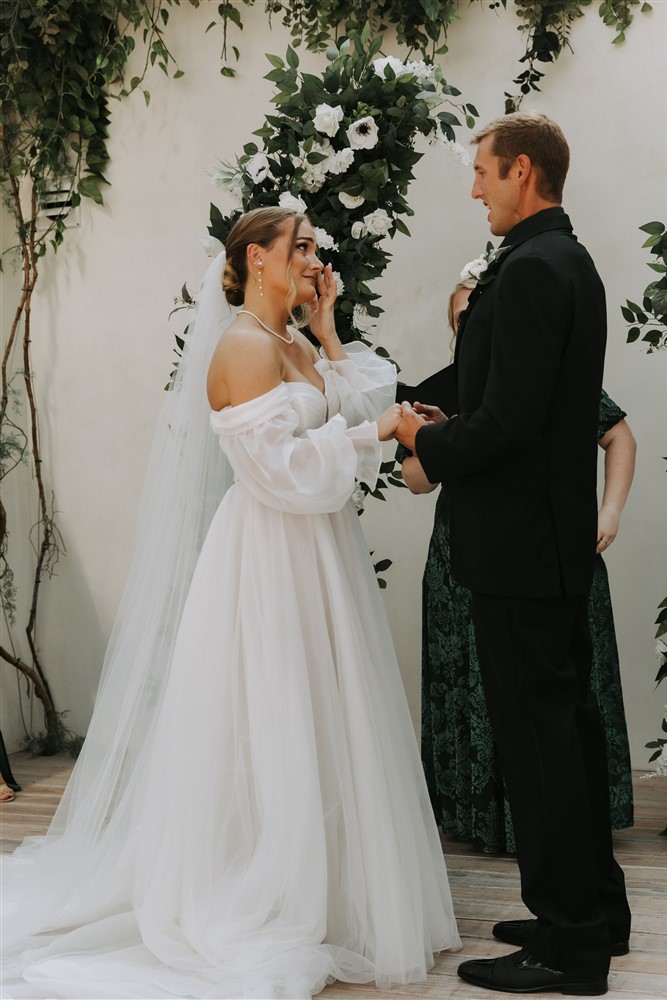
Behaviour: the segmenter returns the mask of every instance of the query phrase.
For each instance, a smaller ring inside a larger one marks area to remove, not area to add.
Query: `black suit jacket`
[[[596,542],[596,433],[606,337],[606,314],[604,288],[589,254],[578,242],[561,207],[544,210],[522,221],[508,233],[502,244],[511,248],[499,259],[494,279],[473,290],[459,329],[454,361],[460,414],[445,423],[418,430],[415,449],[430,482],[444,482],[451,495],[452,572],[458,581],[475,592],[497,596],[532,597],[576,596],[589,594]]]

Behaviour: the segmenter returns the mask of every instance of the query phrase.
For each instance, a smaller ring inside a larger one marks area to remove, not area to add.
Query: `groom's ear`
[[[527,183],[531,175],[534,174],[534,169],[530,157],[525,154],[519,154],[516,159],[515,164],[516,176],[519,184],[524,185]]]

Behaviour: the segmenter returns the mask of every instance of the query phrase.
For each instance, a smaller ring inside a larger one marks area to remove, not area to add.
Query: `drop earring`
[[[258,278],[257,276],[260,297],[264,297],[262,272],[258,267]]]

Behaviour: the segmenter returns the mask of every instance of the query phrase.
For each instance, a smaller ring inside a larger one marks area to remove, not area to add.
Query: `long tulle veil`
[[[124,593],[107,650],[96,703],[85,744],[46,838],[26,842],[5,865],[4,944],[17,943],[26,935],[48,927],[66,926],[68,902],[81,895],[104,867],[107,880],[113,880],[113,868],[128,843],[132,807],[161,702],[169,678],[174,640],[197,559],[214,512],[234,476],[210,427],[205,385],[206,372],[225,319],[231,316],[220,286],[225,256],[223,251],[212,263],[202,284],[178,370],[158,421],[139,512],[136,547]]]

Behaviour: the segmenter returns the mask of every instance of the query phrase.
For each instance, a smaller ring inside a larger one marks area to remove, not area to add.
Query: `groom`
[[[606,992],[610,955],[627,953],[630,921],[622,871],[613,858],[604,747],[597,710],[590,693],[591,645],[586,611],[596,545],[596,432],[606,338],[605,292],[590,256],[578,242],[560,202],[569,162],[569,149],[560,127],[543,115],[518,113],[496,120],[477,134],[472,197],[484,201],[492,234],[503,238],[502,247],[474,290],[459,325],[454,363],[460,414],[438,423],[428,423],[406,403],[396,438],[416,453],[430,482],[444,482],[451,498],[452,571],[457,581],[471,590],[476,641],[488,707],[511,806],[524,902],[536,919],[496,923],[493,934],[522,949],[498,959],[464,961],[457,972],[468,983],[503,992],[559,991],[568,994],[598,995]]]

